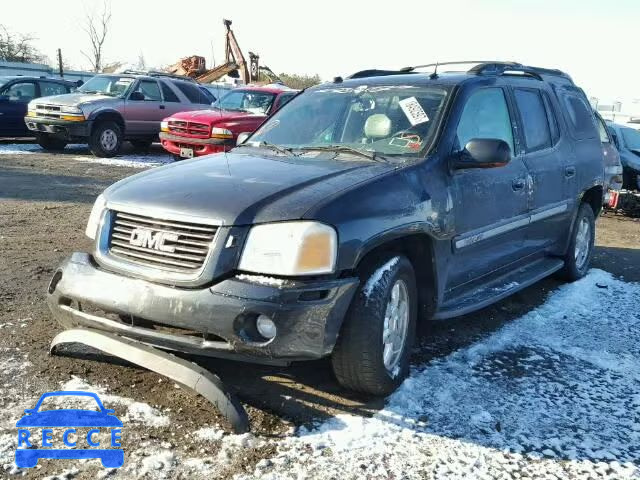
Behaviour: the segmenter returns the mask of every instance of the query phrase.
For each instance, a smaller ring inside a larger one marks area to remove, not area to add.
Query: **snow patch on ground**
[[[70,380],[64,384],[60,390],[75,391],[89,391],[97,393],[103,403],[109,408],[111,404],[115,404],[125,406],[127,410],[126,414],[120,418],[125,425],[131,422],[153,427],[163,427],[169,425],[170,419],[162,414],[156,409],[145,403],[137,402],[132,399],[107,393],[106,388],[99,386],[93,386],[78,377],[74,376]]]
[[[209,427],[203,428],[198,430],[194,433],[196,437],[202,440],[209,441],[219,441],[224,437],[225,431],[219,428],[215,427]]]
[[[483,341],[443,358],[413,369],[412,374],[388,400],[386,407],[371,418],[340,414],[312,429],[299,428],[298,435],[277,443],[278,453],[269,460],[270,464],[239,478],[332,478],[514,478],[519,477],[640,479],[640,330],[640,284],[625,283],[600,270],[592,270],[586,278],[560,288],[550,296],[546,303],[511,323]]]
[[[138,153],[126,154],[121,155],[115,158],[101,158],[93,156],[88,150],[86,145],[78,144],[72,144],[66,146],[63,153],[57,154],[62,158],[69,158],[76,161],[126,167],[139,168],[144,168],[172,163],[174,159],[168,154],[157,153],[142,154]],[[18,155],[41,154],[46,152],[39,145],[35,144],[0,144],[0,155]],[[72,153],[75,155],[68,155]]]
[[[363,288],[363,292],[366,298],[370,298],[369,297],[372,291],[375,286],[382,278],[385,273],[390,270],[396,265],[400,258],[396,256],[391,259],[373,273]]]

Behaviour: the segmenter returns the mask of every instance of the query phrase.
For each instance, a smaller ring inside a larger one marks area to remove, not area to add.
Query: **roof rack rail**
[[[422,65],[410,66],[402,68],[401,71],[407,72],[411,72],[417,69],[430,67],[434,67],[436,69],[441,66],[452,65],[477,64],[510,64],[519,65],[515,62],[495,61],[479,60],[465,60],[463,61],[452,61],[431,63]],[[461,70],[461,72],[466,72],[466,70]]]
[[[120,73],[134,75],[145,75],[155,77],[166,77],[178,79],[193,82],[197,82],[193,78],[185,76],[177,75],[166,72],[150,70],[151,71],[147,71],[128,69]]]
[[[528,66],[512,62],[486,62],[477,65],[469,70],[468,73],[480,75],[485,74],[503,75],[510,72],[520,72],[524,74],[529,75],[543,81],[542,75],[548,75],[562,77],[572,82],[571,76],[557,69],[549,69],[545,68]]]
[[[377,76],[400,75],[411,73],[413,72],[401,70],[390,70],[384,69],[386,70],[376,69],[367,69],[365,70],[359,71],[348,76],[347,79],[354,79],[370,77]]]

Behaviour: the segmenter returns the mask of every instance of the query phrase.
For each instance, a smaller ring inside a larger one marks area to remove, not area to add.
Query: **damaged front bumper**
[[[344,317],[358,284],[358,278],[305,281],[288,281],[281,284],[266,284],[263,278],[244,275],[223,280],[211,286],[198,289],[177,288],[128,277],[107,271],[98,266],[90,255],[85,253],[74,253],[56,271],[49,287],[48,303],[54,317],[66,328],[85,327],[114,333],[159,347],[188,353],[234,359],[260,363],[285,364],[295,360],[317,359],[331,353]],[[271,340],[262,339],[255,326],[256,319],[261,314],[269,317],[277,326],[277,335]]]

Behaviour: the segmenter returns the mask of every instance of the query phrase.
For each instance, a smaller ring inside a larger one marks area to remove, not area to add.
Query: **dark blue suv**
[[[70,93],[75,89],[76,83],[60,79],[39,77],[17,76],[0,76],[0,137],[16,137],[31,136],[24,119],[27,114],[27,108],[29,101],[39,97]]]
[[[593,253],[595,222],[603,203],[603,151],[593,113],[584,92],[564,72],[503,62],[474,63],[472,69],[446,73],[442,64],[392,71],[370,70],[307,89],[266,121],[253,135],[231,151],[144,172],[110,186],[96,201],[85,233],[96,242],[92,254],[74,253],[55,274],[49,288],[49,305],[61,325],[106,330],[172,350],[260,362],[287,362],[330,356],[336,377],[346,388],[383,395],[395,389],[406,375],[417,322],[451,318],[482,308],[557,272],[572,281],[586,274]]]

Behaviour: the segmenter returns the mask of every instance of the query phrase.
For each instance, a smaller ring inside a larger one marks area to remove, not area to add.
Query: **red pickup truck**
[[[175,159],[190,158],[225,151],[235,146],[239,133],[255,131],[269,115],[279,109],[299,92],[285,87],[274,87],[246,87],[233,89],[212,105],[211,109],[204,110],[179,112],[164,119],[161,124],[160,140],[163,148],[173,154]]]

